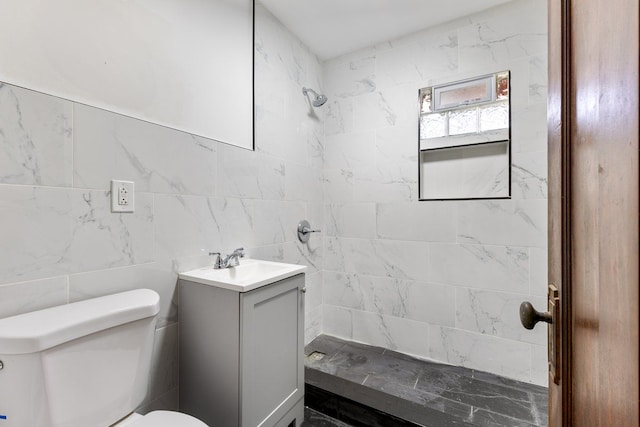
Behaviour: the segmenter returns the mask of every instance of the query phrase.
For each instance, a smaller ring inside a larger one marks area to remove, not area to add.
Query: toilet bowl
[[[142,416],[134,412],[146,396],[149,377],[157,314],[159,310],[159,296],[155,291],[141,289],[92,299],[11,317],[0,319],[0,427],[208,427],[204,423],[189,415],[170,411],[154,411]]]
[[[153,411],[143,416],[135,413],[115,424],[111,427],[208,427],[203,422],[189,415],[177,412],[169,411]]]

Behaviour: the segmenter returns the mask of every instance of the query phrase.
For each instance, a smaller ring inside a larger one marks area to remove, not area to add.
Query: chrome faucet
[[[211,252],[208,254],[212,256],[215,255],[217,260],[214,263],[214,269],[220,269],[225,268],[234,267],[239,265],[239,258],[245,257],[244,248],[236,248],[232,253],[227,255],[224,259],[221,258],[221,254],[218,252]]]
[[[233,267],[239,265],[239,258],[245,257],[244,248],[237,248],[230,254],[228,254],[222,262],[223,269],[224,268]]]

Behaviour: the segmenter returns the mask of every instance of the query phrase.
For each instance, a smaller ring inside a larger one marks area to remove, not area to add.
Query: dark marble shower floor
[[[446,365],[418,359],[386,349],[342,340],[331,336],[321,335],[305,347],[305,401],[310,410],[318,412],[308,412],[319,420],[316,425],[309,417],[303,427],[320,426],[431,426],[436,427],[459,426],[548,426],[548,405],[546,388],[462,367]],[[323,414],[331,418],[322,419]]]

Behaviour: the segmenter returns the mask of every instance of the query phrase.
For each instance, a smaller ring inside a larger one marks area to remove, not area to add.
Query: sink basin
[[[179,278],[184,280],[227,289],[240,292],[246,292],[304,272],[307,270],[307,266],[251,259],[241,259],[239,266],[221,269],[215,269],[212,267],[203,268],[179,274]]]

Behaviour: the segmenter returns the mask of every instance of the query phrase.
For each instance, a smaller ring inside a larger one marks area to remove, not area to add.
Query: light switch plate
[[[134,212],[134,182],[130,181],[112,180],[111,183],[111,211],[115,213],[130,213]]]

